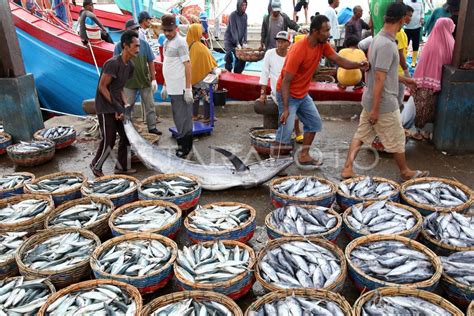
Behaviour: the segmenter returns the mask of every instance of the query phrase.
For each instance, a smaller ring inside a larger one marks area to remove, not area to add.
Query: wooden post
[[[470,0],[461,0],[456,35],[456,41],[455,45],[452,65],[457,68],[464,63],[469,60],[474,60],[474,1]]]
[[[8,0],[0,0],[0,73],[0,78],[12,78],[25,75],[25,71],[16,33],[11,14],[9,2]]]

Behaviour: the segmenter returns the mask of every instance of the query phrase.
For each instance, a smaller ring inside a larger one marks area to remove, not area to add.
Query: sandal
[[[295,141],[298,143],[303,143],[304,137],[303,135],[298,135],[297,137],[296,135]]]
[[[412,180],[420,178],[427,177],[431,174],[429,173],[431,172],[427,171],[416,170],[414,175],[412,177],[406,178],[401,178],[405,181]]]
[[[311,170],[320,168],[323,164],[323,162],[315,160],[316,159],[309,160],[311,161],[301,162],[298,158],[298,167],[302,169],[307,170],[305,169]]]

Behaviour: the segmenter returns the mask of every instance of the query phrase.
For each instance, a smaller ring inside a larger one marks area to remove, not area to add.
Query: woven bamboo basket
[[[48,208],[44,212],[39,214],[35,217],[22,221],[14,223],[0,223],[0,232],[18,232],[22,231],[26,232],[30,235],[35,233],[39,230],[43,229],[44,225],[44,220],[54,208],[54,204],[52,198],[49,196],[40,195],[36,194],[23,194],[0,200],[0,209],[4,208],[9,204],[13,204],[18,203],[24,200],[32,199],[39,200],[44,200],[48,202]]]
[[[317,82],[326,83],[335,83],[336,81],[335,77],[329,74],[317,74],[313,76],[313,81]]]
[[[263,278],[260,271],[260,263],[267,252],[272,249],[278,247],[282,244],[289,242],[296,241],[308,241],[312,243],[325,248],[333,253],[339,258],[340,262],[341,273],[338,277],[333,283],[326,287],[321,289],[334,292],[338,292],[342,291],[347,274],[347,264],[342,250],[332,243],[326,240],[320,238],[308,237],[299,236],[301,237],[287,237],[275,239],[271,241],[265,246],[260,250],[257,256],[257,262],[255,270],[255,274],[256,278],[266,290],[270,292],[275,291],[281,290],[281,288],[266,281]]]
[[[210,291],[180,291],[182,292],[177,292],[158,297],[153,300],[144,307],[142,311],[141,316],[149,316],[158,309],[167,305],[175,303],[192,298],[193,299],[199,301],[211,301],[219,303],[228,308],[233,316],[242,316],[243,314],[241,310],[235,301],[226,296],[222,294]]]
[[[195,207],[199,201],[201,194],[202,189],[198,178],[192,175],[184,173],[169,173],[167,174],[161,174],[153,176],[147,178],[142,181],[139,187],[139,196],[140,200],[160,200],[173,203],[177,205],[181,210],[186,211],[191,209]],[[144,185],[158,181],[175,177],[182,176],[189,178],[197,184],[197,188],[192,191],[182,195],[174,197],[158,197],[144,193],[142,189]]]
[[[110,199],[113,203],[116,208],[129,203],[136,201],[138,198],[138,187],[140,186],[140,182],[136,178],[126,175],[111,175],[109,176],[105,176],[97,178],[92,181],[97,182],[102,182],[114,179],[125,179],[131,182],[135,183],[135,186],[126,190],[122,192],[111,194],[106,194],[90,193],[90,194],[85,191],[89,188],[89,184],[87,180],[81,188],[81,192],[83,197],[92,196],[97,196],[106,197]]]
[[[88,230],[73,228],[62,228],[60,229],[49,229],[38,233],[29,238],[20,246],[15,255],[16,262],[18,266],[20,274],[26,277],[35,278],[47,278],[58,288],[62,288],[74,283],[78,282],[89,277],[91,270],[88,258],[68,268],[60,270],[43,270],[33,269],[27,266],[23,262],[23,258],[26,252],[38,244],[47,240],[52,237],[59,235],[78,232],[85,238],[94,240],[96,243],[96,247],[100,246],[100,239],[94,234]]]
[[[57,172],[40,177],[31,182],[31,184],[36,184],[41,181],[44,180],[57,178],[65,176],[72,177],[78,177],[82,179],[82,183],[74,185],[67,189],[61,192],[54,193],[46,192],[39,192],[32,189],[28,184],[24,186],[25,193],[37,194],[40,195],[51,196],[56,206],[58,206],[68,201],[80,198],[81,196],[81,186],[87,181],[87,177],[81,172]]]
[[[328,208],[327,211],[330,214],[336,216],[337,222],[335,226],[327,231],[319,234],[308,235],[306,236],[312,237],[316,237],[331,241],[331,242],[335,242],[341,231],[342,227],[342,219],[340,215],[335,211],[331,208]],[[286,233],[279,230],[271,224],[270,219],[274,211],[271,211],[265,218],[265,223],[267,234],[270,239],[285,237],[300,237],[300,235],[294,235],[290,233]],[[309,210],[312,208],[316,208],[318,206],[310,205],[301,205],[299,206]]]
[[[75,142],[77,135],[76,131],[72,126],[73,130],[73,133],[69,135],[64,136],[55,138],[47,138],[42,136],[41,133],[44,131],[49,129],[50,128],[46,128],[36,131],[33,136],[35,140],[50,140],[54,142],[55,144],[56,150],[62,149],[67,147],[71,145]]]
[[[19,273],[15,258],[15,253],[12,253],[6,260],[0,263],[0,279],[4,279],[8,277],[12,277],[18,275]],[[23,241],[27,239],[27,238],[26,234],[23,238]],[[1,236],[5,233],[0,233]]]
[[[0,199],[8,198],[8,197],[17,195],[25,193],[24,192],[24,184],[20,184],[13,188],[7,189],[0,189]],[[30,180],[24,182],[30,182],[35,180],[35,175],[31,173],[27,172],[14,172],[16,173],[11,173],[6,175],[21,175],[26,177],[30,177]]]
[[[141,200],[128,204],[122,206],[114,211],[109,218],[108,223],[113,236],[118,236],[133,233],[138,233],[135,231],[131,231],[119,228],[114,223],[115,219],[121,215],[129,212],[133,209],[137,207],[157,206],[161,206],[171,208],[176,212],[177,216],[175,220],[170,222],[158,229],[150,230],[144,232],[148,233],[159,234],[170,238],[174,238],[182,225],[182,212],[180,208],[173,203],[157,200],[149,200],[145,201]]]
[[[336,200],[342,211],[351,206],[362,202],[375,201],[385,200],[386,199],[398,203],[400,195],[399,193],[400,189],[400,185],[396,182],[392,180],[380,177],[372,177],[373,180],[378,183],[381,182],[386,182],[393,186],[396,192],[391,195],[387,197],[381,198],[367,198],[365,199],[357,197],[346,195],[338,186],[337,189]],[[364,176],[347,179],[341,182],[346,184],[354,182],[358,182],[364,179]]]
[[[256,210],[249,205],[243,203],[233,202],[217,202],[204,205],[203,208],[210,208],[214,205],[221,206],[240,206],[249,210],[250,216],[247,221],[236,227],[217,232],[211,231],[205,231],[191,227],[189,221],[190,216],[194,216],[195,211],[192,211],[184,220],[184,224],[185,230],[190,240],[195,243],[213,240],[234,240],[245,243],[251,239],[254,233],[256,226]]]
[[[352,316],[353,314],[351,306],[344,297],[337,293],[325,290],[319,290],[304,288],[300,289],[296,289],[278,290],[267,294],[260,298],[249,306],[245,312],[244,316],[252,316],[251,312],[255,312],[260,309],[264,305],[276,301],[283,299],[289,296],[294,296],[304,298],[312,299],[316,301],[323,300],[330,301],[336,304],[343,312],[345,316]]]
[[[264,58],[265,52],[264,50],[248,48],[244,48],[238,49],[239,48],[235,49],[235,52],[237,59],[248,62],[256,62],[261,60]]]
[[[466,312],[466,316],[474,316],[474,301],[472,301],[469,305]]]
[[[96,287],[100,285],[113,285],[118,287],[125,291],[136,303],[136,312],[134,316],[139,316],[143,307],[142,298],[138,290],[134,287],[130,285],[125,283],[112,280],[99,279],[95,280],[84,281],[79,283],[73,284],[67,287],[62,289],[50,296],[43,306],[42,306],[37,315],[40,316],[50,315],[46,311],[50,305],[65,295],[84,290],[89,289],[93,290]]]
[[[8,134],[4,132],[0,132],[0,137],[4,138],[0,143],[0,155],[2,155],[5,153],[8,146],[12,145],[12,139],[11,135]]]
[[[275,142],[275,140],[269,139],[263,139],[257,136],[272,133],[276,133],[276,129],[251,128],[249,131],[250,141],[253,147],[259,154],[264,155],[270,155],[272,151],[272,146]],[[292,133],[291,141],[291,145],[287,148],[279,150],[281,155],[286,155],[290,153],[294,145],[295,141],[295,137]]]
[[[49,225],[51,221],[62,213],[75,206],[80,205],[88,204],[92,202],[105,205],[109,208],[109,210],[106,215],[92,223],[86,226],[82,227],[75,227],[88,230],[92,232],[100,238],[101,240],[108,235],[110,231],[108,225],[108,220],[114,209],[114,205],[108,198],[95,196],[92,196],[70,201],[63,204],[55,209],[46,217],[44,225],[46,229],[53,228],[58,228],[53,225]]]
[[[458,308],[448,301],[440,296],[423,290],[411,288],[401,287],[384,287],[374,290],[370,291],[364,294],[358,298],[353,307],[354,316],[359,316],[363,315],[362,310],[364,304],[377,295],[384,296],[414,296],[425,300],[429,302],[437,305],[445,309],[450,312],[454,316],[460,316],[464,315]]]
[[[31,167],[43,164],[53,159],[55,152],[55,144],[51,141],[46,141],[49,142],[49,147],[40,150],[29,152],[20,152],[16,151],[16,145],[11,145],[7,147],[7,153],[9,157],[12,162],[19,166]]]
[[[54,286],[48,279],[44,279],[42,282],[48,289],[50,293],[48,297],[49,297],[53,294],[56,293],[56,290]],[[15,277],[10,277],[3,280],[1,281],[5,283],[4,284],[12,280],[20,278],[23,278],[23,276],[13,276]],[[26,313],[24,314],[19,313],[19,314],[15,314],[17,315],[27,315]],[[41,308],[38,308],[34,311],[37,311]],[[29,280],[30,279],[26,278],[25,281]],[[34,313],[29,314],[32,315],[34,315]],[[23,306],[25,305],[21,305],[18,307]],[[15,315],[14,313],[11,314],[14,315]],[[5,310],[7,310],[6,308]],[[5,315],[7,315],[6,313]]]
[[[464,185],[457,181],[449,179],[444,178],[430,177],[425,177],[407,181],[402,184],[400,192],[401,201],[405,204],[409,205],[415,208],[424,216],[426,216],[434,212],[462,212],[468,210],[472,204],[474,196],[472,190],[468,186]],[[436,181],[451,185],[456,187],[460,189],[468,196],[469,200],[466,202],[455,207],[443,207],[435,206],[424,204],[419,203],[411,199],[405,194],[406,188],[412,185],[417,184],[428,182],[432,181]]]
[[[450,300],[450,301],[454,302],[457,306],[467,307],[474,299],[474,287],[470,287],[470,286],[459,282],[450,276],[444,271],[443,272],[441,282],[444,289]]]
[[[272,180],[269,186],[270,188],[270,196],[272,200],[272,204],[277,208],[288,205],[313,205],[326,207],[330,208],[335,199],[336,191],[336,186],[329,180],[313,176],[310,177],[330,186],[331,187],[331,191],[325,194],[315,197],[306,197],[304,198],[300,197],[288,196],[288,195],[279,193],[275,188],[275,186],[287,180],[292,179],[300,180],[309,176],[286,176],[288,177],[283,177]]]
[[[416,224],[412,228],[408,230],[404,230],[396,234],[402,236],[412,239],[417,239],[418,236],[422,228],[423,222],[423,218],[419,212],[415,209],[411,207],[401,204],[393,202],[387,202],[387,203],[404,209],[412,213],[416,220]],[[348,216],[352,215],[352,206],[345,210],[342,217],[343,221],[344,229],[346,233],[350,240],[371,234],[364,234],[353,227],[348,220]],[[377,202],[364,202],[364,208],[365,208]]]
[[[442,266],[441,261],[437,255],[427,247],[411,239],[397,235],[390,234],[384,235],[378,235],[374,234],[355,239],[346,246],[345,254],[349,269],[349,274],[357,289],[362,292],[369,290],[373,290],[382,287],[392,287],[413,288],[431,291],[436,288],[440,280],[442,273]],[[377,241],[399,241],[413,249],[421,252],[428,256],[432,264],[435,271],[432,277],[426,280],[414,283],[397,284],[380,280],[366,274],[350,260],[350,254],[358,246],[371,242],[375,242]]]
[[[173,265],[177,256],[178,247],[174,241],[166,237],[160,235],[148,233],[132,233],[129,234],[113,238],[107,241],[103,244],[95,249],[91,257],[90,262],[91,267],[94,274],[97,279],[111,279],[129,284],[137,288],[141,294],[152,293],[165,286],[170,281],[173,276]],[[147,274],[143,276],[132,276],[113,274],[101,270],[97,261],[101,254],[114,246],[127,241],[134,241],[136,240],[154,240],[163,244],[164,246],[173,248],[171,249],[172,254],[168,262],[159,269]]]
[[[255,254],[252,248],[243,243],[232,240],[225,240],[221,242],[226,246],[230,246],[233,247],[238,246],[247,250],[250,255],[249,260],[248,271],[242,273],[230,280],[221,282],[211,283],[193,283],[184,278],[177,269],[177,263],[174,264],[174,273],[179,287],[183,290],[189,290],[212,291],[226,295],[232,299],[238,299],[247,293],[251,288],[255,280],[252,272],[255,262]],[[215,241],[211,241],[203,243],[204,246],[211,246]]]

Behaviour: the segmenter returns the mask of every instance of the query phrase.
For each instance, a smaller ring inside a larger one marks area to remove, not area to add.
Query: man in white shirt
[[[411,21],[405,27],[405,32],[408,38],[408,46],[412,41],[412,62],[411,66],[414,67],[416,66],[418,53],[421,37],[421,33],[424,22],[424,7],[423,0],[403,0],[404,4],[408,5],[414,9]]]
[[[329,19],[330,29],[330,38],[331,44],[335,44],[332,46],[336,46],[336,41],[340,40],[340,35],[338,19],[336,9],[339,5],[340,0],[328,0],[329,7],[328,8],[323,14],[324,15]]]
[[[147,11],[143,11],[139,13],[138,18],[138,22],[140,26],[138,33],[139,33],[139,38],[149,43],[152,38],[152,37],[149,31],[150,31],[151,23],[151,17]]]

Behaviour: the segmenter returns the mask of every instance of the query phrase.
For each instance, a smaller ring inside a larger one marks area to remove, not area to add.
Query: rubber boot
[[[185,153],[185,137],[181,137],[183,138],[177,138],[177,141],[178,147],[176,151],[176,156],[180,158],[185,158],[186,154]]]
[[[414,68],[416,66],[417,62],[418,51],[413,51],[412,54],[412,60],[411,67]]]
[[[191,159],[192,157],[193,138],[192,134],[188,135],[187,134],[184,138],[183,136],[183,152],[185,156],[185,159]]]

